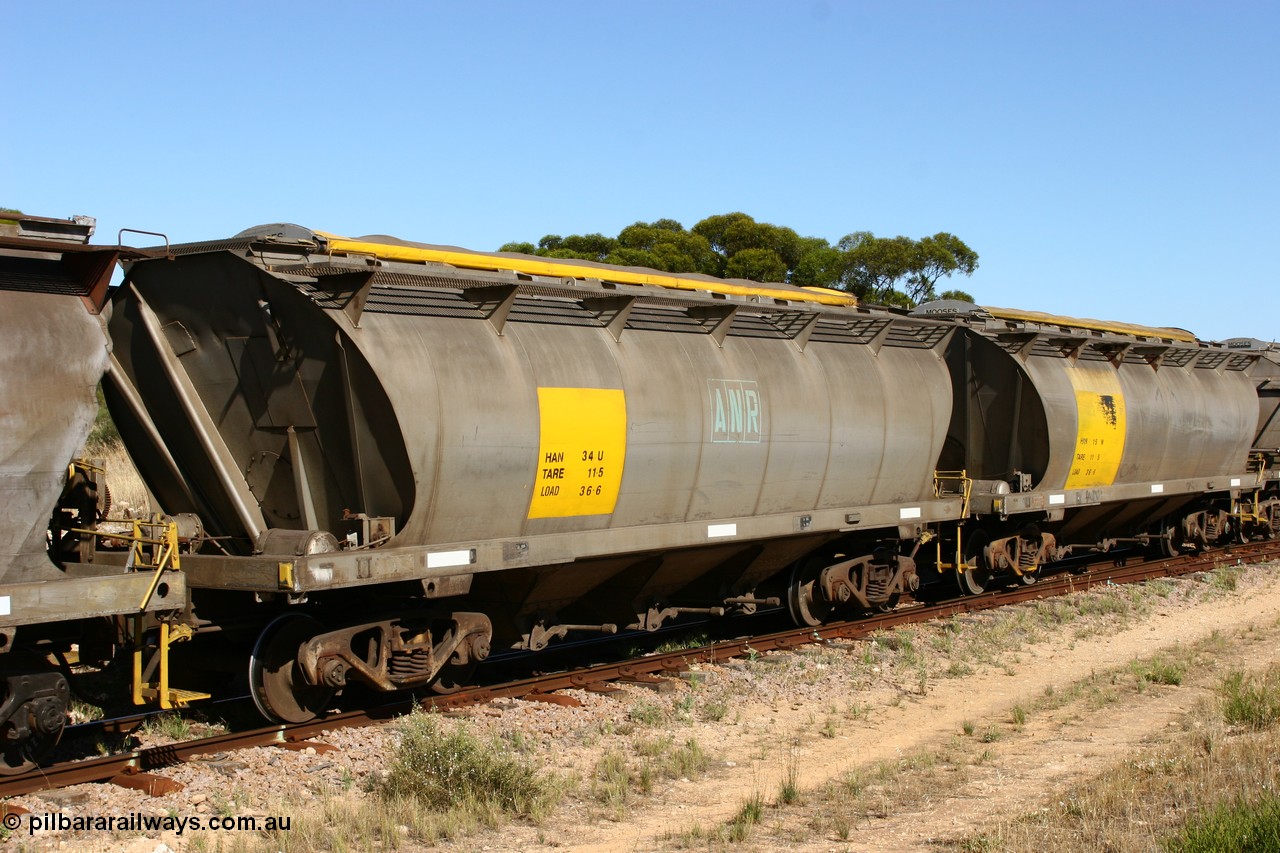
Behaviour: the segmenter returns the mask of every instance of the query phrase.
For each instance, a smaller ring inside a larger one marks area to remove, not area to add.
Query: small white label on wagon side
[[[1065,504],[1065,494],[1049,494],[1049,505],[1061,505]]]
[[[921,517],[921,507],[908,507],[900,509],[900,519],[916,519]]]
[[[427,553],[427,568],[440,568],[467,565],[471,564],[471,550],[459,550],[455,551]]]
[[[1239,487],[1241,484],[1241,478],[1230,478],[1230,487]]]
[[[708,538],[732,537],[737,535],[737,526],[735,522],[728,524],[723,524],[709,525],[707,529],[707,534]]]
[[[1156,494],[1163,493],[1164,489],[1164,484],[1151,484],[1151,493]]]
[[[11,596],[0,596],[0,616],[7,616],[11,615]]]

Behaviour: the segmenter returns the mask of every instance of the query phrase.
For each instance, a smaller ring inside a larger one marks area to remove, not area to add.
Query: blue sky
[[[1268,258],[1277,237],[1280,4],[1273,2],[884,3],[807,0],[768,2],[180,3],[1,2],[0,51],[8,78],[1,115],[0,203],[38,215],[96,215],[100,242],[113,242],[122,226],[166,233],[175,241],[217,238],[263,222],[287,221],[353,236],[376,233],[484,250],[550,233],[616,232],[633,221],[672,217],[689,226],[707,215],[736,211],[833,241],[854,230],[915,237],[950,230],[981,254],[979,271],[954,283],[985,304],[1192,329],[1203,338],[1280,337],[1280,288]]]

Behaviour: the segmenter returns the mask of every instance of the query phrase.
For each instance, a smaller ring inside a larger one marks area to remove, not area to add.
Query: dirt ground
[[[994,755],[954,793],[909,811],[859,822],[847,840],[819,835],[804,825],[787,826],[787,819],[758,831],[744,847],[824,853],[828,851],[937,851],[936,841],[963,837],[998,816],[1012,816],[1032,810],[1069,784],[1092,778],[1124,754],[1146,749],[1161,730],[1191,711],[1209,691],[1193,687],[1152,689],[1094,709],[1084,699],[1027,719],[1016,731],[1006,723],[1012,707],[1091,676],[1174,646],[1194,644],[1216,631],[1225,638],[1249,637],[1233,645],[1233,658],[1222,665],[1249,670],[1280,660],[1280,585],[1273,570],[1253,571],[1232,594],[1216,599],[1162,603],[1126,629],[1065,643],[1040,642],[1017,656],[1021,661],[980,668],[968,676],[930,684],[925,695],[871,689],[860,699],[868,703],[863,722],[844,726],[834,738],[824,737],[814,722],[811,706],[785,701],[741,704],[741,721],[716,733],[717,754],[732,765],[699,782],[677,782],[619,823],[552,824],[541,831],[551,845],[539,845],[529,831],[513,829],[482,844],[484,850],[567,850],[594,853],[679,849],[678,835],[690,826],[727,822],[754,791],[771,803],[793,766],[800,791],[812,790],[857,767],[896,759],[951,742],[969,721],[980,729],[989,721],[1000,721],[1004,734],[988,747]]]
[[[1001,818],[1032,812],[1053,801],[1069,784],[1093,778],[1122,756],[1151,749],[1211,692],[1205,680],[1119,692],[1104,704],[1073,693],[1071,686],[1164,650],[1190,646],[1215,634],[1221,639],[1221,668],[1260,669],[1280,659],[1280,564],[1237,570],[1227,585],[1207,575],[1167,583],[1159,595],[1118,588],[1090,594],[1096,603],[1129,601],[1128,610],[1084,605],[1063,624],[1013,620],[1007,612],[960,617],[947,625],[910,631],[911,656],[904,659],[902,636],[808,648],[705,669],[663,693],[632,686],[612,696],[579,693],[580,709],[521,701],[477,710],[460,723],[509,738],[518,732],[536,761],[577,781],[575,790],[541,826],[519,821],[443,844],[445,849],[463,851],[581,851],[587,853],[697,849],[828,851],[938,851]],[[308,754],[275,750],[248,750],[166,772],[187,786],[183,793],[150,800],[110,786],[80,786],[88,791],[57,802],[26,797],[16,801],[30,809],[93,813],[209,814],[211,804],[236,800],[244,814],[274,814],[286,806],[365,796],[366,780],[383,772],[395,737],[381,730],[347,730],[324,738],[340,751]],[[629,795],[624,807],[607,808],[591,795],[600,757],[608,748],[634,750],[639,738],[667,736],[676,744],[695,739],[708,759],[707,769],[693,778],[658,778],[650,793]],[[891,798],[838,833],[822,820],[822,788],[853,772],[936,753],[943,783],[929,784],[904,806]],[[129,853],[264,849],[261,839],[183,835],[85,836],[57,833],[24,838],[16,832],[0,849],[114,850]],[[763,816],[747,838],[731,843],[706,840],[754,798],[764,804]],[[994,647],[989,655],[951,648],[966,639]],[[406,836],[397,850],[436,849]],[[797,791],[794,805],[780,807],[782,789]],[[1007,629],[999,637],[980,633],[998,623]],[[639,723],[638,709],[662,710]],[[1044,707],[1034,704],[1049,694],[1062,698]],[[705,713],[712,699],[721,704],[717,714]],[[1018,721],[1014,707],[1034,709]]]

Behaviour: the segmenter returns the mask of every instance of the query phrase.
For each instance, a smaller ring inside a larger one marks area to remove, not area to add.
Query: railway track
[[[91,782],[110,782],[158,796],[181,789],[181,785],[155,771],[204,755],[251,747],[268,746],[325,751],[334,747],[308,741],[334,729],[378,724],[409,712],[415,707],[443,710],[508,698],[576,704],[573,697],[556,692],[568,689],[608,690],[612,682],[646,683],[687,670],[694,663],[714,663],[768,651],[791,649],[815,642],[866,637],[881,630],[1088,590],[1098,586],[1132,583],[1163,577],[1184,575],[1232,564],[1254,564],[1280,558],[1280,541],[1264,541],[1208,550],[1199,554],[1167,559],[1130,559],[1119,565],[1095,566],[1079,574],[1068,572],[1044,578],[1035,583],[932,604],[917,604],[856,620],[717,642],[701,647],[651,654],[629,660],[540,675],[499,684],[467,688],[452,694],[419,700],[409,697],[364,709],[338,713],[304,723],[276,725],[51,765],[22,775],[0,777],[0,799]],[[118,730],[141,722],[142,715],[104,722]],[[20,810],[0,803],[0,810]]]

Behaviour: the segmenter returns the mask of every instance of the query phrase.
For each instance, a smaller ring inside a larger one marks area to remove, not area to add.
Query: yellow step
[[[162,707],[185,707],[190,703],[210,698],[212,694],[171,688],[168,691],[168,704]],[[156,700],[160,698],[159,691],[155,686],[144,686],[141,691],[142,695],[147,699]]]

